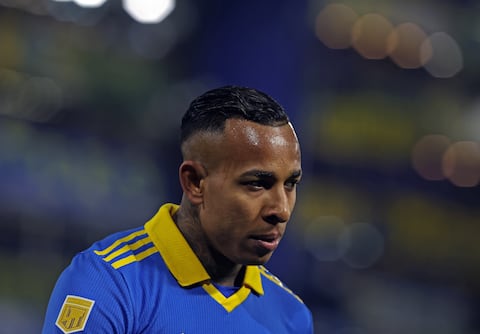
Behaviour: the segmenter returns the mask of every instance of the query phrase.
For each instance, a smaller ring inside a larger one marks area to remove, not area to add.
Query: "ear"
[[[184,161],[179,168],[179,178],[180,182],[183,192],[194,206],[203,203],[204,179],[207,175],[206,170],[202,164],[196,161]]]

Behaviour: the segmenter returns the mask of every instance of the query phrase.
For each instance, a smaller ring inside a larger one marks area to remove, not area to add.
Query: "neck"
[[[234,263],[221,254],[211,246],[202,228],[198,214],[198,208],[193,206],[186,200],[183,199],[179,209],[173,218],[179,229],[198,258],[214,282],[220,285],[231,286],[239,286],[243,282],[244,272],[244,266]]]

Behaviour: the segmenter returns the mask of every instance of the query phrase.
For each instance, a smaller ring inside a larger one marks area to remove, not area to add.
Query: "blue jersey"
[[[311,313],[302,301],[262,266],[246,266],[243,284],[236,290],[226,295],[215,285],[173,221],[172,216],[179,206],[165,203],[152,219],[140,228],[114,234],[94,244],[88,249],[75,256],[71,263],[59,277],[50,299],[43,329],[44,334],[81,332],[98,334],[127,333],[181,334],[208,333],[250,334],[255,333],[288,333],[311,334],[313,330]]]

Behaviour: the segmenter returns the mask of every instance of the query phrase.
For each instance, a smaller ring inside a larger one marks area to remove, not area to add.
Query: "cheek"
[[[210,179],[209,184],[205,184],[204,201],[202,208],[204,212],[204,221],[210,232],[228,230],[232,232],[242,229],[246,229],[256,221],[261,214],[261,210],[263,201],[262,197],[256,198],[252,198],[251,194],[246,191],[242,187],[225,181],[220,178]]]
[[[291,210],[293,211],[294,208],[296,203],[296,190],[294,190],[289,199]]]
[[[203,207],[210,212],[210,214],[218,217],[219,219],[229,217],[231,219],[239,218],[248,214],[249,212],[255,204],[242,187],[222,179],[218,177],[212,180],[212,181],[205,185],[204,199],[204,203]]]
[[[247,234],[251,233],[254,223],[257,219],[257,215],[248,203],[238,198],[228,197],[225,196],[213,205],[205,207],[202,223],[208,235],[218,243],[222,243],[226,246],[235,244],[234,240],[242,237]]]

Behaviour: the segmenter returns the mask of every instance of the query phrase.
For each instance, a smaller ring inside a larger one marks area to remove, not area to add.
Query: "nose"
[[[265,221],[271,224],[286,223],[290,218],[295,199],[295,194],[291,192],[287,192],[283,186],[278,189],[270,188],[270,194],[264,217]]]

